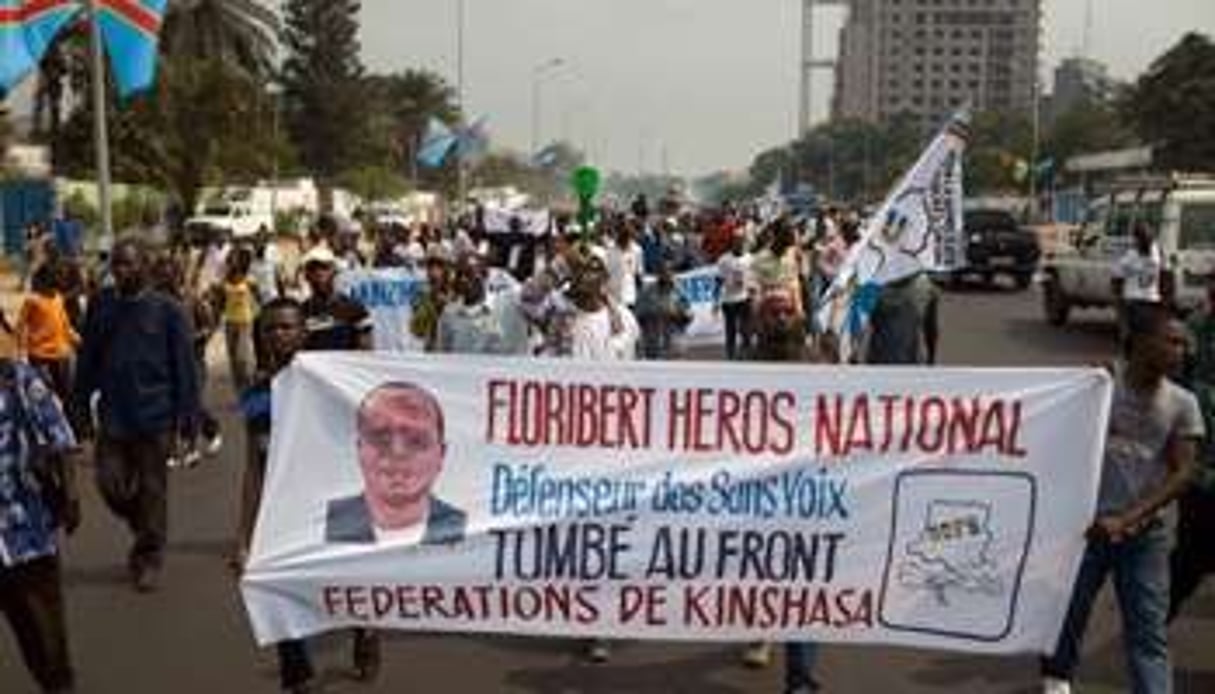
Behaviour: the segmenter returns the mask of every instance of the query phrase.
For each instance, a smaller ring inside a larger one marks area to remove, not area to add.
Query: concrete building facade
[[[1036,95],[1036,75],[1041,37],[1041,0],[850,0],[848,18],[840,33],[840,48],[832,110],[834,117],[879,121],[907,113],[927,130],[936,126],[957,107],[969,101],[975,110],[1015,110],[1031,114]]]

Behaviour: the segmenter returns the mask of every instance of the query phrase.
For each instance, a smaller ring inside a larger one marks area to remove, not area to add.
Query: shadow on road
[[[617,694],[621,692],[668,692],[674,694],[744,694],[747,689],[711,681],[712,676],[726,668],[737,670],[736,660],[724,657],[720,652],[702,652],[687,658],[669,658],[659,662],[642,664],[594,665],[578,662],[559,668],[539,668],[516,670],[507,673],[505,682],[512,687],[536,694]],[[616,651],[626,650],[630,645],[617,643],[613,645]]]

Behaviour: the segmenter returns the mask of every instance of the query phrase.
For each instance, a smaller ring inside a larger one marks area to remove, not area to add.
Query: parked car
[[[994,283],[996,277],[1001,275],[1010,277],[1019,289],[1027,289],[1033,281],[1041,254],[1039,241],[1035,233],[1019,225],[1014,216],[1006,211],[995,209],[974,209],[965,211],[963,225],[966,238],[966,267],[951,273],[947,279],[955,283],[969,277],[977,277],[989,285]]]
[[[1113,283],[1115,267],[1131,246],[1133,227],[1145,222],[1154,232],[1163,257],[1173,300],[1182,312],[1198,309],[1205,301],[1207,283],[1215,271],[1215,176],[1197,174],[1119,180],[1112,184],[1108,193],[1091,202],[1086,222],[1075,234],[1070,244],[1049,255],[1043,262],[1043,306],[1046,319],[1052,325],[1063,326],[1075,308],[1106,308],[1115,306]]]

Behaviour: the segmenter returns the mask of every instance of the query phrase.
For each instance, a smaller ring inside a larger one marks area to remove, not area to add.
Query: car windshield
[[[203,214],[207,216],[220,216],[225,217],[231,215],[231,209],[229,205],[225,204],[212,204],[204,207]]]
[[[1180,222],[1180,232],[1181,244],[1183,248],[1203,247],[1210,248],[1215,248],[1215,202],[1195,204],[1185,204],[1181,207]]]

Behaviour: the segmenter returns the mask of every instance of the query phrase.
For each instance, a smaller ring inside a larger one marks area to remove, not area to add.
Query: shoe
[[[170,469],[175,469],[181,466],[181,460],[175,456],[169,456],[166,462],[167,467]]]
[[[612,645],[602,639],[596,639],[588,644],[586,650],[586,659],[594,663],[605,663],[612,659]]]
[[[135,573],[134,582],[134,587],[137,593],[148,594],[156,592],[159,588],[160,582],[160,568],[149,565],[145,565],[138,568]]]
[[[1072,690],[1069,681],[1050,677],[1044,677],[1042,689],[1043,694],[1071,694]]]
[[[742,657],[742,661],[745,666],[752,669],[763,669],[769,667],[772,661],[772,644],[768,642],[755,642],[748,645],[744,651]]]
[[[222,449],[224,441],[221,433],[217,433],[216,435],[207,439],[205,443],[204,452],[206,456],[213,457],[219,454]]]
[[[379,637],[372,633],[362,629],[354,631],[353,646],[353,675],[356,680],[363,683],[369,683],[374,681],[378,678],[381,667],[381,654]]]
[[[201,461],[204,455],[194,448],[190,448],[184,455],[181,463],[184,468],[191,469],[197,466]]]

